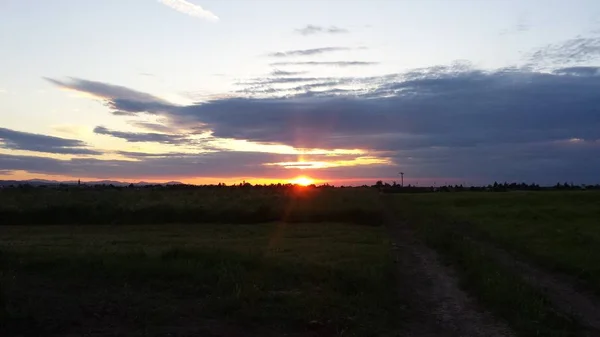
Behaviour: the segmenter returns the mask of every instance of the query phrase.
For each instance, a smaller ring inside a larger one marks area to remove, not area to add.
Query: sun
[[[308,177],[304,176],[300,176],[288,181],[290,182],[289,183],[298,185],[303,186],[307,186],[313,184],[314,184],[314,180]]]

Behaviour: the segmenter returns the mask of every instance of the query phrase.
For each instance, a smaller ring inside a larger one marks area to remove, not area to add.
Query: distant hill
[[[74,185],[78,184],[78,181],[59,181],[55,180],[35,179],[30,179],[28,180],[0,180],[0,186],[7,186],[14,185],[27,184],[35,186],[39,186],[48,185],[48,186],[61,184]],[[126,182],[109,180],[101,180],[99,181],[81,181],[81,184],[90,185],[106,185],[123,186],[127,186],[131,184],[130,182]],[[135,183],[132,184],[139,186],[152,185],[182,185],[183,183],[176,181],[171,181],[162,183],[155,183],[149,182],[142,181]]]

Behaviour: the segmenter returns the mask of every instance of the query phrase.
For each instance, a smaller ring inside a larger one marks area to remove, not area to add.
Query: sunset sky
[[[478,184],[499,181],[600,183],[600,1],[416,0],[323,1],[265,0],[0,0],[0,179],[30,179],[152,181],[179,181],[191,183],[287,182],[301,176],[340,185],[399,180],[398,172],[405,171],[405,184]]]

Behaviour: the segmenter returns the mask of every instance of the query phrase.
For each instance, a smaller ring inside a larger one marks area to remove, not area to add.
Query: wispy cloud
[[[86,143],[79,140],[62,138],[40,134],[36,134],[8,129],[4,128],[0,128],[0,147],[11,150],[22,150],[39,152],[65,154],[86,155],[97,155],[102,153],[89,149]]]
[[[323,27],[325,26],[311,25],[310,24],[302,28],[296,29],[295,28],[295,32],[305,36],[323,33],[334,34],[349,33],[349,30],[335,26]]]
[[[281,57],[304,56],[308,56],[326,53],[340,51],[345,51],[352,50],[352,48],[346,47],[325,47],[321,48],[306,49],[298,50],[293,50],[281,52],[276,52],[268,54],[268,56],[273,57]]]
[[[326,78],[318,77],[274,77],[276,78],[257,79],[252,81],[246,82],[241,82],[237,84],[244,85],[269,84],[280,84],[291,83],[306,82],[310,82],[322,80],[327,80],[336,79],[328,77]]]
[[[205,9],[198,5],[193,4],[185,0],[157,0],[167,6],[182,13],[195,17],[208,20],[214,22],[219,21],[219,17],[213,13]]]
[[[129,142],[137,143],[138,142],[154,142],[166,144],[183,144],[188,143],[188,139],[183,135],[177,135],[157,133],[126,132],[120,131],[111,130],[102,126],[98,126],[94,129],[94,133],[99,134],[106,135],[118,138],[124,139]]]
[[[4,89],[0,88],[0,94],[4,94],[8,93],[8,91]]]
[[[172,128],[168,126],[162,124],[156,123],[147,122],[139,121],[133,121],[129,123],[129,124],[134,126],[140,128],[153,131],[165,133],[171,133],[177,131]]]
[[[569,64],[588,62],[600,58],[600,38],[599,34],[594,36],[582,37],[578,37],[555,44],[548,45],[538,50],[531,55],[530,61],[537,65],[557,65],[559,66]]]
[[[70,125],[66,124],[68,125],[58,125],[52,126],[52,129],[57,132],[61,134],[65,134],[71,136],[78,136],[87,132],[87,127],[79,125]]]
[[[138,158],[147,158],[172,157],[170,158],[177,157],[188,157],[197,155],[198,154],[190,153],[178,152],[156,153],[137,152],[127,151],[117,151],[116,153],[123,156],[128,157],[140,159]]]
[[[336,66],[340,67],[357,66],[363,66],[376,65],[380,63],[378,62],[354,61],[307,61],[305,62],[276,62],[269,64],[272,66],[291,66],[289,65],[295,66],[299,65],[314,66]]]
[[[327,95],[350,94],[360,94],[378,87],[393,80],[398,80],[404,76],[408,77],[410,75],[402,74],[390,74],[382,76],[356,77],[307,77],[285,76],[276,76],[260,78],[254,78],[247,81],[241,81],[235,84],[244,88],[235,92],[251,96],[267,94],[273,96],[282,96],[304,94],[309,94],[314,95],[323,93]],[[314,89],[324,89],[328,89],[324,91],[315,92]]]
[[[306,74],[308,72],[306,71],[287,71],[276,69],[274,69],[271,73],[272,76],[290,76]]]
[[[149,102],[164,103],[165,101],[152,95],[134,90],[121,86],[113,85],[96,81],[92,81],[71,77],[69,81],[65,81],[49,78],[43,78],[47,81],[55,85],[65,89],[69,89],[82,92],[87,93],[100,98],[111,99],[122,99]]]
[[[522,13],[524,14],[519,15],[514,26],[508,29],[505,29],[500,32],[500,35],[517,34],[526,32],[530,30],[531,28],[531,24],[529,19],[529,15],[526,13]]]
[[[172,104],[162,99],[152,95],[134,90],[121,86],[117,86],[101,82],[84,80],[85,79],[72,78],[68,81],[63,81],[50,78],[43,78],[47,81],[61,88],[73,90],[92,95],[101,99],[105,100],[106,104],[113,110],[112,113],[119,116],[131,116],[134,111],[142,112],[149,105],[154,105],[154,110],[159,110],[163,108],[172,107]]]

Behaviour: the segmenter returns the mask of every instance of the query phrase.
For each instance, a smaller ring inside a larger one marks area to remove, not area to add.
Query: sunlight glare
[[[314,183],[314,180],[305,176],[300,176],[289,181],[290,183],[302,186],[306,186],[310,185]]]

